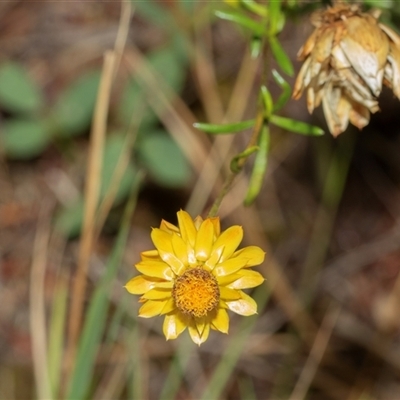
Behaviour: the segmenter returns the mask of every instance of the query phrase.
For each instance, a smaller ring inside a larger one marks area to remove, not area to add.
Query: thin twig
[[[327,347],[332,332],[340,313],[340,309],[332,305],[326,314],[319,330],[315,338],[315,340],[306,363],[291,395],[289,400],[300,400],[304,399],[315,375]]]

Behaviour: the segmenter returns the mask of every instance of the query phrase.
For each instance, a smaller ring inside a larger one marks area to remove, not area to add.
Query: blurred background
[[[176,224],[176,212],[181,209],[205,217],[228,173],[231,158],[245,148],[252,130],[215,137],[193,128],[193,122],[223,123],[255,118],[260,84],[265,83],[275,99],[281,91],[272,78],[261,73],[263,61],[278,69],[274,60],[250,57],[248,32],[236,24],[216,18],[214,11],[231,7],[221,1],[76,2],[20,1],[0,2],[0,399],[52,398],[87,399],[400,399],[400,271],[400,103],[390,91],[382,91],[379,111],[361,133],[352,126],[335,140],[329,135],[321,109],[309,116],[304,99],[289,102],[279,114],[322,127],[326,133],[320,137],[298,135],[272,127],[268,166],[260,195],[250,207],[243,206],[252,164],[251,158],[224,200],[219,213],[224,228],[236,224],[244,226],[243,246],[258,245],[268,252],[264,264],[256,268],[267,280],[252,293],[259,306],[258,316],[243,319],[232,315],[229,336],[214,331],[200,349],[189,340],[186,332],[176,340],[167,342],[162,334],[162,318],[137,319],[138,298],[127,293],[123,285],[137,273],[132,266],[140,260],[140,252],[153,248],[149,233],[163,219]],[[286,22],[278,38],[298,73],[300,65],[295,55],[312,30],[308,15],[326,2],[282,1]],[[364,1],[366,8],[379,4],[383,9],[382,20],[392,28],[400,27],[400,5],[395,1]],[[291,86],[295,77],[282,74]]]

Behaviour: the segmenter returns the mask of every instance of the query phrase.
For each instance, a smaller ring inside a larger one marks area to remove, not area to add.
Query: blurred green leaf
[[[319,136],[324,134],[324,131],[319,127],[299,121],[275,115],[272,115],[269,120],[269,122],[281,128],[297,133],[305,135]]]
[[[55,221],[55,226],[56,230],[62,233],[65,237],[69,238],[73,238],[78,236],[81,230],[84,212],[84,204],[83,197],[82,197],[74,203],[69,206],[62,209],[57,213]]]
[[[191,176],[191,169],[188,163],[177,144],[164,132],[150,132],[143,136],[137,146],[139,158],[152,178],[161,185],[169,187],[178,187],[183,186],[187,183]]]
[[[110,136],[106,141],[103,159],[102,175],[101,180],[100,199],[104,198],[113,183],[114,172],[125,145],[125,137],[119,134]],[[84,202],[82,196],[77,201],[69,206],[62,209],[58,214],[56,218],[56,228],[67,237],[75,237],[79,234],[81,230],[84,212]],[[130,191],[132,186],[136,184],[138,173],[134,165],[129,163],[120,182],[119,187],[114,200],[114,205],[118,204],[126,198]]]
[[[229,21],[234,22],[248,29],[255,35],[260,37],[267,31],[264,25],[260,23],[253,20],[242,13],[234,11],[226,11],[216,10],[215,15],[220,18]]]
[[[244,203],[247,206],[253,203],[259,193],[261,189],[265,174],[267,166],[268,155],[270,138],[269,129],[265,124],[261,132],[258,145],[259,145],[259,151],[257,152],[251,176],[248,191],[245,198]]]
[[[89,128],[91,122],[97,95],[100,78],[100,71],[92,71],[85,74],[79,78],[60,95],[55,107],[53,117],[60,136],[65,137],[75,136],[82,133]]]
[[[210,134],[230,134],[238,132],[253,127],[255,123],[254,119],[248,120],[236,123],[226,124],[219,124],[197,123],[192,124],[195,128]]]
[[[273,69],[272,72],[273,77],[275,81],[283,90],[282,94],[281,94],[277,100],[274,105],[274,112],[278,111],[283,108],[283,106],[287,103],[291,96],[291,87],[275,69]]]
[[[269,38],[269,41],[273,55],[283,72],[290,76],[293,76],[294,72],[293,65],[285,51],[279,42],[277,38],[273,36]]]
[[[0,139],[5,152],[8,157],[16,159],[30,159],[39,156],[47,147],[51,139],[48,127],[46,124],[41,121],[33,120],[21,120],[8,120],[3,123],[2,132]]]
[[[8,62],[0,66],[0,104],[6,109],[11,112],[17,112],[30,113],[38,111],[43,105],[43,101],[42,94],[37,86],[29,76],[26,70],[16,63]]]
[[[116,167],[126,145],[125,135],[118,134],[118,135],[110,135],[106,142],[104,152],[102,174],[102,182],[100,196],[103,199],[107,192],[110,188],[113,182],[114,174]],[[114,202],[116,205],[126,198],[131,189],[131,188],[135,181],[137,175],[137,171],[133,164],[129,163],[121,180]]]
[[[164,81],[176,92],[181,92],[186,75],[187,59],[183,59],[182,54],[182,48],[183,44],[176,38],[178,41],[178,47],[168,47],[154,51],[147,57],[150,64]],[[140,130],[145,130],[148,126],[156,123],[158,119],[154,112],[147,105],[148,100],[140,86],[135,79],[130,79],[124,89],[118,111],[121,121],[126,125],[130,124],[134,110],[145,105],[142,116]]]

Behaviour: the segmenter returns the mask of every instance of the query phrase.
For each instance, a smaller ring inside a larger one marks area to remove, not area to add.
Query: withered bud
[[[391,29],[378,21],[380,12],[376,10],[365,14],[358,5],[339,3],[324,10],[320,10],[312,14],[311,21],[315,29],[298,52],[298,58],[304,61],[295,83],[293,94],[293,99],[299,99],[305,90],[307,95],[307,106],[310,113],[322,103],[324,113],[330,133],[336,137],[346,129],[349,122],[361,129],[369,123],[370,113],[374,113],[379,110],[377,98],[381,92],[383,84],[391,88],[396,96],[400,99],[400,37]]]

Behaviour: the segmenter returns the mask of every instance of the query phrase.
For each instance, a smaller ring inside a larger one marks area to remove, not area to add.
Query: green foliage
[[[258,195],[261,189],[264,177],[267,167],[268,154],[270,141],[270,135],[269,130],[267,125],[263,126],[259,139],[259,151],[257,152],[248,189],[244,203],[246,205],[252,204]]]
[[[177,144],[164,132],[157,131],[153,131],[143,136],[138,146],[138,151],[139,159],[151,177],[155,181],[159,184],[168,187],[180,187],[186,185],[191,176],[191,171],[188,163]]]
[[[42,95],[39,89],[23,67],[16,63],[8,62],[0,65],[0,103],[2,108],[14,113],[34,113],[39,111],[43,105],[43,100]]]
[[[320,128],[303,122],[294,120],[290,118],[287,118],[275,115],[272,115],[270,119],[270,123],[275,125],[279,127],[295,133],[306,135],[317,136],[323,135],[324,131]]]
[[[31,159],[40,155],[48,145],[50,138],[49,128],[45,123],[36,120],[22,119],[13,119],[5,121],[3,124],[1,139],[3,147],[8,157],[15,159]]]
[[[103,200],[115,181],[114,174],[125,145],[125,137],[120,134],[109,136],[106,142],[103,158],[103,162],[101,179],[100,200]],[[82,226],[84,211],[84,204],[83,197],[81,197],[68,207],[62,209],[58,214],[55,223],[57,229],[67,237],[74,237],[78,235]],[[132,188],[137,182],[138,173],[133,163],[131,161],[126,168],[119,185],[113,204],[118,204],[126,198]]]
[[[97,95],[99,83],[100,75],[99,71],[92,71],[85,74],[80,77],[60,95],[53,111],[53,118],[56,126],[57,134],[62,137],[66,137],[75,136],[85,131],[90,125]]]
[[[102,339],[106,324],[109,302],[108,298],[112,287],[110,284],[115,277],[118,270],[126,244],[132,215],[136,205],[136,200],[139,188],[139,181],[138,184],[133,186],[129,202],[127,204],[118,236],[112,252],[105,266],[105,273],[96,288],[91,300],[86,316],[82,334],[80,338],[76,360],[76,364],[70,381],[66,398],[71,399],[86,399],[91,385],[98,347]]]

